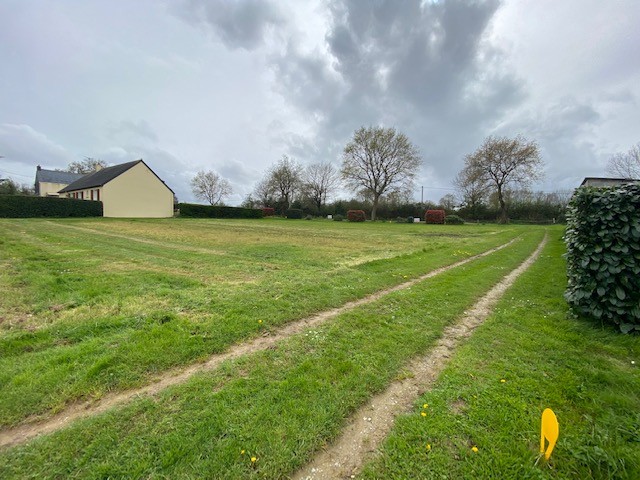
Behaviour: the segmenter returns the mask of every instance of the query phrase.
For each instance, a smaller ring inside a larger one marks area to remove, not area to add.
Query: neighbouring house
[[[583,181],[580,186],[605,187],[617,186],[632,183],[640,183],[640,179],[616,178],[590,177],[586,177]]]
[[[35,179],[35,194],[42,197],[49,196],[59,196],[58,192],[62,189],[84,176],[83,174],[74,173],[55,170],[47,170],[38,165],[37,167]]]
[[[174,193],[149,167],[142,159],[101,169],[86,175],[63,188],[59,192],[60,196],[77,199],[102,201],[104,217],[147,218],[153,218],[172,217],[174,212]]]

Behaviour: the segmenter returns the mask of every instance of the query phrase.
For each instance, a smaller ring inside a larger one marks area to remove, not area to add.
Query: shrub
[[[396,223],[407,223],[407,218],[399,216],[397,217],[396,218]]]
[[[572,198],[567,213],[567,228],[566,232],[568,284],[565,297],[574,311],[599,320],[615,324],[625,333],[635,330],[640,331],[640,185],[626,185],[621,187],[598,188],[584,187],[577,189]]]
[[[263,215],[264,217],[273,216],[275,215],[275,209],[271,207],[263,207],[262,209]]]
[[[407,223],[415,223],[414,217],[412,216],[408,216],[406,220]]]
[[[427,210],[425,214],[425,222],[428,224],[445,224],[445,210]]]
[[[453,214],[445,217],[445,224],[458,225],[464,224],[464,220],[460,217],[457,215]]]
[[[236,207],[203,205],[199,204],[179,203],[180,215],[182,217],[197,218],[263,218],[263,211],[259,209],[244,208]]]
[[[333,221],[339,221],[337,222],[343,221],[343,215],[339,214],[335,214],[337,215],[333,215]]]
[[[66,198],[29,196],[19,195],[0,195],[0,217],[11,218],[44,217],[95,217],[103,215],[103,204],[99,201],[82,200]]]
[[[349,210],[347,213],[347,218],[349,222],[364,222],[366,219],[366,215],[364,211],[362,210]]]
[[[286,211],[285,216],[290,219],[302,219],[303,217],[303,213],[302,209],[291,208]]]

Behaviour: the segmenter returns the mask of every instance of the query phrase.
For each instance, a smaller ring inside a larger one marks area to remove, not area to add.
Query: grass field
[[[153,397],[145,397],[55,433],[0,453],[0,478],[286,478],[311,459],[314,453],[338,434],[347,417],[374,394],[402,376],[407,362],[433,345],[445,328],[534,250],[545,232],[540,227],[469,226],[457,227],[371,223],[357,224],[316,221],[200,221],[180,220],[136,221],[100,220],[0,220],[0,287],[5,292],[0,307],[0,421],[5,427],[48,416],[73,402],[145,384],[169,368],[204,360],[209,355],[303,317],[389,287],[517,238],[510,246],[355,309],[266,350],[224,363],[219,369],[200,374]],[[380,458],[362,473],[367,478],[446,478],[451,471],[459,478],[608,478],[609,473],[625,479],[638,472],[639,410],[637,369],[630,362],[640,354],[637,337],[624,337],[569,317],[562,296],[565,282],[560,228],[553,228],[545,254],[505,297],[492,318],[457,353],[435,389],[418,402],[430,404],[429,416],[409,415],[399,421]],[[561,422],[561,437],[551,465],[535,465],[539,413],[545,406],[554,406]],[[470,450],[471,442],[480,449],[475,457]]]

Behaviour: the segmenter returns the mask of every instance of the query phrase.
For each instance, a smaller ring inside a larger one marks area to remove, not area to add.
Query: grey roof
[[[639,183],[640,179],[622,178],[593,177],[586,177],[582,182],[580,186],[615,186],[632,183]]]
[[[57,193],[62,193],[71,191],[88,189],[102,186],[125,172],[139,163],[143,163],[162,183],[166,185],[146,164],[142,159],[104,168],[95,172],[86,175],[63,188]],[[167,186],[167,187],[173,194],[173,191]]]
[[[40,169],[36,171],[35,183],[37,184],[41,182],[52,183],[65,184],[69,184],[83,177],[84,174],[73,173],[64,171],[50,170]]]

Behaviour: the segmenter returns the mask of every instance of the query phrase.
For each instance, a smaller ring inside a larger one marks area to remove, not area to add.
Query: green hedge
[[[291,219],[302,219],[303,217],[303,210],[301,209],[291,208],[287,210],[286,210],[285,214],[286,218]]]
[[[255,209],[224,206],[216,206],[195,204],[183,203],[179,203],[177,206],[179,209],[181,217],[198,218],[263,218],[263,213],[262,209]]]
[[[19,195],[0,195],[0,217],[9,218],[52,217],[94,217],[103,215],[103,204],[99,201],[94,201],[52,197],[25,196]]]
[[[565,238],[567,249],[568,286],[565,297],[576,312],[604,321],[616,324],[624,334],[634,330],[640,331],[640,185],[626,185],[621,187],[598,188],[584,187],[577,189],[569,205]]]

